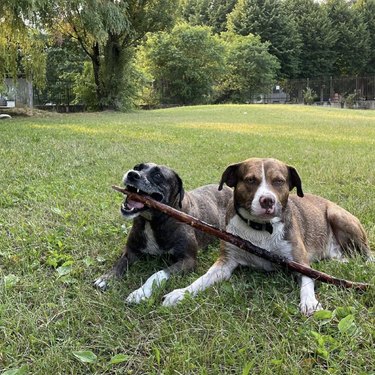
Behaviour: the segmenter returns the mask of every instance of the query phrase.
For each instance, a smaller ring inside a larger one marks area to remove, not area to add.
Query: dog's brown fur
[[[314,261],[326,258],[341,258],[359,253],[365,258],[370,258],[370,251],[366,234],[359,220],[354,216],[334,203],[320,197],[303,193],[301,180],[295,168],[275,159],[263,159],[253,158],[227,167],[222,177],[220,188],[225,184],[234,188],[234,197],[228,208],[226,230],[243,238],[269,251],[308,266]],[[207,273],[187,288],[175,291],[166,296],[166,305],[172,305],[180,300],[186,291],[195,294],[215,282],[229,278],[234,269],[239,265],[246,265],[263,269],[268,271],[274,268],[270,262],[245,252],[231,244],[222,243],[220,257]],[[321,307],[314,294],[314,280],[302,275],[301,280],[301,312],[308,316]],[[289,195],[290,190],[297,189],[297,195]]]

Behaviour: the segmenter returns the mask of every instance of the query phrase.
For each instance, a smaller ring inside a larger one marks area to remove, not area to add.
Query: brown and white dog
[[[359,253],[366,258],[370,257],[369,245],[363,227],[357,218],[339,206],[321,197],[303,193],[301,180],[295,168],[274,159],[253,158],[228,166],[223,174],[219,189],[223,188],[224,183],[234,188],[233,202],[229,204],[226,220],[226,231],[239,236],[264,249],[305,265],[309,265],[314,261],[326,258],[335,258],[344,260],[344,256]],[[183,299],[186,292],[194,295],[217,282],[229,279],[236,266],[245,265],[269,271],[274,270],[273,263],[246,252],[229,243],[222,243],[220,256],[207,273],[185,288],[175,290],[165,296],[164,305],[171,306]],[[314,287],[314,280],[306,276],[301,276],[300,303],[300,311],[307,316],[322,308],[315,296]],[[297,188],[297,195],[288,195],[293,188]]]
[[[133,220],[133,225],[128,237],[124,252],[112,268],[94,282],[95,286],[101,289],[106,289],[109,279],[122,276],[128,269],[130,265],[145,254],[158,255],[168,255],[172,262],[170,266],[151,275],[146,282],[127,297],[126,302],[131,303],[138,303],[150,297],[154,286],[159,286],[163,280],[166,280],[174,273],[191,271],[195,266],[198,249],[204,248],[217,239],[216,238],[196,230],[190,226],[181,223],[159,211],[148,208],[141,203],[126,198],[121,207],[121,213],[125,219]],[[206,222],[224,229],[226,210],[233,193],[231,188],[226,187],[223,191],[219,191],[217,184],[206,185],[188,192],[184,191],[183,184],[177,173],[168,167],[151,163],[142,163],[136,165],[124,175],[123,182],[128,189],[142,195],[147,195],[159,201],[196,217]]]

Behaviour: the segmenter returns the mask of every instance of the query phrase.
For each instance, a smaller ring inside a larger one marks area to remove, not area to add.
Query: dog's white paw
[[[103,277],[100,277],[96,280],[95,280],[93,284],[94,286],[95,287],[103,291],[107,289],[108,287],[108,281],[106,277],[102,276]]]
[[[184,299],[186,292],[187,294],[186,288],[182,288],[180,289],[176,289],[171,292],[167,294],[163,297],[163,301],[162,305],[168,307],[176,305],[178,303]]]
[[[315,299],[306,299],[301,301],[299,305],[300,310],[302,314],[306,316],[310,316],[316,311],[322,310],[323,309],[321,304],[314,298]]]
[[[129,304],[138,304],[145,300],[147,300],[151,295],[151,291],[150,291],[145,288],[142,287],[138,289],[129,294],[130,295],[126,298],[125,302]]]
[[[146,282],[138,289],[133,292],[127,297],[126,302],[129,303],[135,303],[137,304],[144,300],[150,298],[153,292],[153,287],[159,287],[163,281],[168,279],[170,275],[168,271],[162,270],[157,272],[148,278]]]

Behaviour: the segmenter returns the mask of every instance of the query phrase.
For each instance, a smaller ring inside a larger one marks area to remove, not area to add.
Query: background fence
[[[375,109],[375,74],[374,76],[358,77],[327,77],[285,80],[280,82],[274,86],[271,92],[264,94],[250,95],[252,103],[291,103],[300,104],[304,103],[304,91],[308,88],[312,89],[314,94],[314,103],[318,105],[330,105],[356,108]],[[81,111],[85,109],[85,104],[73,104],[75,97],[71,83],[64,81],[56,82],[53,90],[45,89],[41,91],[34,89],[33,95],[25,79],[19,78],[16,83],[10,79],[6,79],[4,83],[8,89],[8,93],[3,94],[6,99],[15,101],[17,105],[25,105],[30,106],[30,101],[33,97],[34,107],[43,109],[54,110],[61,112],[70,112]]]
[[[276,85],[271,93],[263,96],[262,101],[266,103],[304,103],[304,91],[308,88],[313,89],[315,96],[314,100],[316,104],[335,104],[343,106],[350,101],[354,105],[365,108],[375,108],[375,76],[369,76],[365,77],[324,77],[309,79],[295,79],[283,81]]]

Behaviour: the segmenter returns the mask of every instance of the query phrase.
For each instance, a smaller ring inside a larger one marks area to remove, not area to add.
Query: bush
[[[226,52],[225,71],[216,89],[216,93],[217,97],[216,102],[224,102],[229,101],[242,103],[251,101],[262,93],[269,92],[274,83],[277,72],[280,67],[279,60],[268,52],[269,43],[262,43],[260,37],[252,35],[243,36],[235,34],[231,32],[222,33],[222,38]]]
[[[307,87],[303,92],[304,103],[307,105],[312,105],[317,98],[318,98],[314,90],[309,87]]]
[[[94,75],[93,70],[92,63],[87,61],[84,64],[83,72],[76,74],[73,89],[75,96],[74,104],[85,104],[87,108],[93,110],[98,109],[99,105],[96,94],[96,86],[94,80]]]
[[[194,104],[211,102],[212,88],[218,76],[222,74],[224,67],[224,48],[218,37],[212,36],[210,28],[199,26],[190,26],[186,24],[181,24],[174,27],[171,33],[162,32],[151,36],[148,40],[143,50],[139,55],[143,59],[146,71],[151,77],[152,87],[155,93],[151,95],[152,99],[159,98],[162,103],[177,104]]]
[[[345,102],[347,108],[354,108],[354,106],[357,102],[359,99],[359,95],[355,90],[354,92],[349,94],[344,98],[344,102]]]

